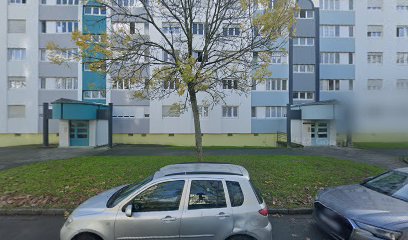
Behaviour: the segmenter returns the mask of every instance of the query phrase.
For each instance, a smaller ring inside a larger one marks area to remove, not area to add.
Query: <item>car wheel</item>
[[[73,238],[75,239],[72,240],[103,240],[100,237],[94,234],[88,233],[82,233],[84,234],[80,234]]]

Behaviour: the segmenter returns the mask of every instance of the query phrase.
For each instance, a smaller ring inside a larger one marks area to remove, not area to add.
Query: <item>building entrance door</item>
[[[322,122],[316,121],[318,122],[313,122],[311,125],[311,134],[312,146],[328,146],[329,144],[329,123],[327,122]]]
[[[89,122],[87,121],[70,121],[70,128],[69,126],[70,132],[70,146],[89,146]]]

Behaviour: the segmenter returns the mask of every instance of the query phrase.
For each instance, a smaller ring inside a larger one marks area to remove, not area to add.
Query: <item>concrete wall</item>
[[[276,147],[276,134],[259,134],[257,137],[253,134],[233,134],[233,136],[229,136],[226,134],[204,134],[203,139],[203,146],[251,146]],[[122,134],[113,134],[113,141],[116,145],[117,143],[128,144],[157,144],[177,146],[195,146],[194,134],[175,134],[174,136],[170,136],[167,134],[150,134],[146,135],[136,134],[132,135]]]
[[[69,147],[70,145],[69,120],[60,120],[59,123],[59,147]]]

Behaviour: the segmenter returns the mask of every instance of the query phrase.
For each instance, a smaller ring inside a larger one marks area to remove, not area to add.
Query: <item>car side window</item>
[[[231,206],[233,207],[237,207],[242,205],[244,201],[244,196],[240,185],[239,182],[233,181],[226,181],[227,189],[228,189],[229,197],[231,202]]]
[[[150,187],[134,198],[132,202],[133,211],[138,212],[166,211],[174,211],[179,209],[180,201],[181,199],[185,181],[179,180],[180,181],[163,182]]]
[[[222,181],[218,180],[192,180],[191,183],[188,208],[189,210],[200,209],[223,208],[227,207],[226,203],[225,194],[223,186]]]

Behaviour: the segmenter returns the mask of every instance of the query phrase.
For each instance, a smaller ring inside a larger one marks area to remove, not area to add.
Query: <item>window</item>
[[[340,26],[330,25],[322,25],[320,28],[320,33],[321,37],[340,37]]]
[[[397,37],[402,38],[408,38],[408,26],[398,26],[397,29],[397,33],[396,31]]]
[[[84,9],[84,14],[87,15],[106,15],[106,7],[90,6],[85,6],[83,7]]]
[[[193,23],[193,31],[192,29],[193,34],[198,35],[204,35],[204,24],[202,23]]]
[[[77,78],[40,78],[40,88],[43,89],[56,89],[71,90],[78,89],[78,82]]]
[[[134,88],[134,87],[131,80],[125,79],[117,79],[112,82],[112,89],[130,89]]]
[[[25,118],[25,105],[8,105],[8,118]]]
[[[340,80],[321,80],[320,83],[320,90],[325,91],[339,91],[340,89]]]
[[[208,118],[209,114],[209,107],[207,106],[198,106],[199,116],[202,118]]]
[[[340,10],[340,0],[320,0],[320,6],[321,10]]]
[[[367,83],[367,89],[371,91],[380,90],[382,89],[383,85],[383,80],[381,79],[369,79]]]
[[[77,31],[78,31],[78,22],[76,21],[57,21],[56,24],[56,33],[71,33]]]
[[[8,60],[11,61],[20,61],[25,60],[26,56],[26,49],[24,48],[9,48],[8,51]]]
[[[271,64],[287,64],[287,55],[285,53],[281,52],[273,52],[271,58]]]
[[[78,89],[78,82],[77,78],[56,78],[55,81],[55,89]]]
[[[203,51],[194,51],[193,53],[193,57],[195,58],[197,62],[203,62],[204,60],[203,55]]]
[[[180,106],[176,105],[163,105],[162,108],[162,116],[163,118],[180,117],[181,115],[181,111]]]
[[[166,211],[175,211],[179,209],[180,202],[185,183],[182,179],[177,181],[173,181],[161,183],[154,185],[145,190],[137,196],[132,200],[132,205],[133,211],[138,212],[143,212]]]
[[[273,106],[271,107],[266,107],[265,110],[265,118],[282,118],[286,117],[286,113],[287,109],[286,106]]]
[[[91,67],[89,66],[92,64],[88,63],[83,63],[83,67],[84,71],[91,71]]]
[[[288,85],[288,80],[286,79],[269,79],[267,80],[266,81],[266,91],[287,91]]]
[[[172,55],[168,52],[163,50],[163,61],[165,62],[169,62],[174,63],[175,61],[175,60]]]
[[[293,46],[314,46],[314,40],[315,40],[314,38],[298,37],[299,38],[294,38],[293,41]]]
[[[141,7],[143,6],[141,1],[139,0],[117,0],[116,2],[118,6],[123,7]]]
[[[408,90],[408,79],[398,79],[396,85],[397,85],[397,89],[398,89],[402,90],[400,89]]]
[[[296,73],[314,73],[314,65],[293,65],[293,72]]]
[[[71,49],[55,50],[40,49],[40,60],[43,61],[53,61],[51,60],[55,58],[59,59],[63,59],[69,61],[75,61],[75,57],[79,56],[78,55],[78,49]]]
[[[164,80],[163,83],[163,89],[169,90],[173,90],[178,89],[178,81],[174,80]]]
[[[408,0],[397,0],[396,10],[397,9],[399,11],[408,11]]]
[[[162,26],[162,30],[164,34],[180,34],[181,32],[181,27],[176,23],[163,23]]]
[[[397,52],[397,64],[408,64],[408,52]]]
[[[314,11],[312,10],[300,10],[295,13],[295,17],[301,19],[313,19],[314,17]]]
[[[369,25],[368,27],[367,36],[371,38],[375,38],[382,37],[383,30],[383,26],[381,25]]]
[[[226,183],[231,204],[232,207],[237,207],[242,205],[244,201],[244,195],[240,185],[239,182],[231,181],[226,181]]]
[[[18,89],[25,88],[26,86],[26,78],[24,77],[8,77],[8,88],[11,89]]]
[[[189,210],[202,209],[223,208],[227,207],[226,202],[224,190],[223,186],[222,181],[214,180],[192,180],[191,185],[189,197],[188,208]]]
[[[251,116],[252,118],[256,118],[257,116],[257,108],[255,107],[251,107]]]
[[[93,91],[84,91],[83,94],[83,99],[106,99],[106,91],[104,90],[95,90]]]
[[[369,52],[367,55],[367,62],[370,64],[382,64],[383,62],[383,53],[381,52]]]
[[[238,36],[242,33],[240,33],[240,29],[239,25],[233,25],[231,26],[224,26],[223,31],[223,36]]]
[[[320,63],[323,64],[340,64],[340,53],[321,53],[320,59]]]
[[[313,100],[314,98],[314,92],[294,92],[293,95],[293,99],[296,100]]]
[[[370,10],[381,10],[383,5],[383,0],[368,0],[367,5],[367,9]]]
[[[26,4],[26,0],[9,0],[9,3],[12,4]]]
[[[78,5],[80,1],[81,0],[57,0],[56,3],[58,5]]]
[[[26,33],[26,21],[24,20],[8,20],[8,33]]]
[[[228,80],[222,80],[223,85],[223,89],[237,89],[238,87],[238,80],[226,79]]]
[[[222,106],[222,116],[225,118],[238,118],[238,107],[236,106]]]

